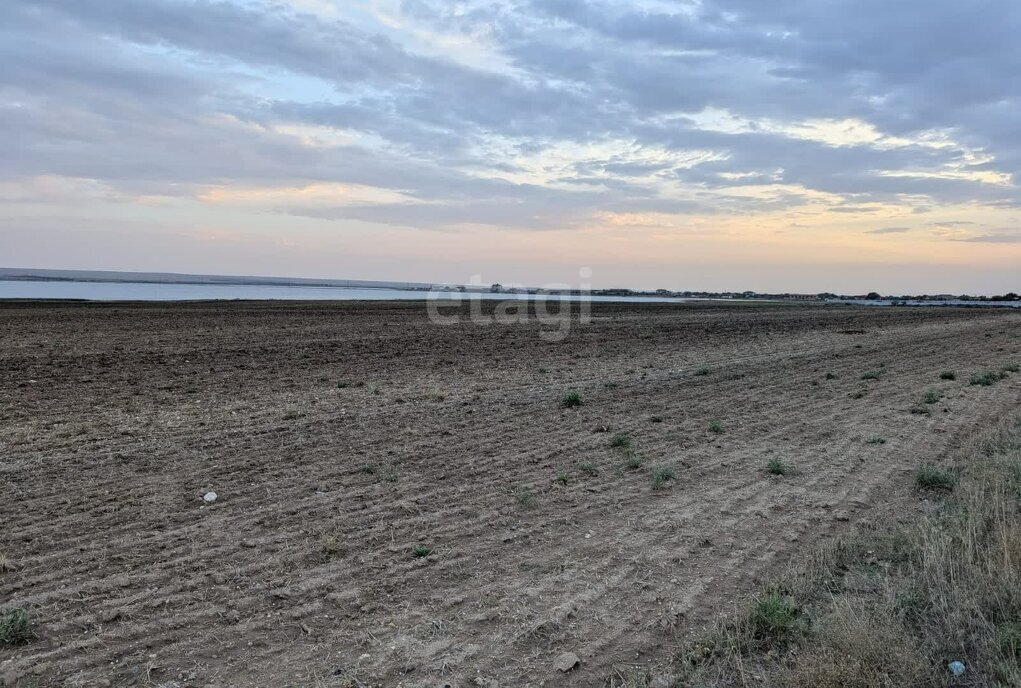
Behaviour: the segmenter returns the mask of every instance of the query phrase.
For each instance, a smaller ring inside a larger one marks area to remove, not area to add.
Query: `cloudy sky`
[[[1021,3],[1016,0],[379,0],[6,0],[0,4],[0,265],[431,281],[578,284],[581,268],[590,268],[594,285],[648,288],[987,293],[1021,289]]]

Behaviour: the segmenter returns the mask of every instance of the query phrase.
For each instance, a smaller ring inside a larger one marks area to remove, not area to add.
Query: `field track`
[[[27,606],[39,621],[39,639],[23,646],[0,646],[0,679],[28,686],[601,686],[615,665],[663,662],[684,637],[745,598],[821,540],[866,520],[905,517],[919,507],[911,473],[922,462],[939,461],[976,431],[1021,401],[1021,373],[988,387],[968,385],[971,374],[1021,362],[1021,313],[989,310],[787,306],[594,304],[591,324],[577,325],[561,343],[542,339],[539,324],[431,325],[421,304],[368,302],[336,304],[0,305],[0,549],[13,568],[0,574],[0,607]],[[629,432],[641,468],[629,468],[609,439],[617,431]],[[568,675],[553,669],[554,658],[568,651],[582,660]],[[649,474],[660,466],[674,469],[676,479],[655,491]],[[772,457],[796,468],[790,476],[770,476],[764,468]],[[943,395],[925,414],[911,412],[930,388]],[[583,406],[562,409],[559,398],[570,388],[582,394]],[[201,497],[211,489],[219,496],[210,506]]]

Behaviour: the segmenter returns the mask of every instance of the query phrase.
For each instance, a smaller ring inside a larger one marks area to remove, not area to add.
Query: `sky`
[[[995,294],[1021,288],[1021,4],[1014,0],[424,0],[5,0],[0,7],[0,266],[155,271],[438,282],[759,291]]]

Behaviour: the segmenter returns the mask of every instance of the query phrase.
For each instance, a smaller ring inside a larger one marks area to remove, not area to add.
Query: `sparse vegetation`
[[[526,487],[519,487],[514,490],[514,498],[519,505],[525,508],[533,508],[538,504],[535,495]]]
[[[833,380],[837,378],[837,376],[831,372],[827,372],[825,376],[826,381],[827,380]]]
[[[700,367],[694,371],[694,375],[699,376],[706,376],[710,374],[712,370],[708,367],[704,366]]]
[[[370,383],[365,386],[368,393],[374,395],[381,395],[381,386],[376,383]]]
[[[670,481],[676,480],[676,471],[671,467],[661,467],[656,469],[652,473],[652,487],[656,490],[664,489]]]
[[[327,560],[339,554],[342,550],[339,538],[336,534],[328,533],[323,535],[319,538],[318,547],[318,551],[321,559]]]
[[[593,463],[589,462],[582,462],[578,464],[578,470],[584,474],[591,477],[598,475],[598,471],[596,467]]]
[[[881,371],[877,371],[873,370],[874,371],[868,371],[862,374],[861,379],[864,380],[878,380],[881,376]]]
[[[648,420],[653,423],[662,423],[664,419],[662,417],[658,416],[653,416]]]
[[[711,420],[708,425],[709,432],[716,434],[722,434],[724,431],[724,427],[721,421],[717,420]]]
[[[566,487],[569,481],[569,478],[567,474],[563,472],[559,472],[553,481]]]
[[[29,642],[35,638],[34,622],[29,611],[23,608],[12,608],[0,611],[0,644],[16,645]]]
[[[922,402],[926,404],[934,404],[939,402],[942,398],[942,394],[939,390],[931,389],[925,392],[922,398]]]
[[[1003,366],[1001,370],[1002,373],[1016,373],[1021,371],[1021,365],[1014,363]]]
[[[561,406],[565,408],[572,408],[581,406],[583,403],[582,397],[578,391],[570,390],[563,393],[561,397]]]
[[[879,445],[886,444],[887,441],[885,437],[880,436],[872,436],[866,439],[866,444],[875,445]]]
[[[625,432],[617,432],[612,437],[610,441],[610,447],[615,448],[622,448],[627,449],[632,446],[632,441],[630,435]]]
[[[429,556],[433,552],[432,548],[424,545],[416,545],[412,551],[414,558],[421,558]]]
[[[943,380],[952,381],[956,380],[956,372],[948,370],[940,372],[940,379]]]
[[[952,490],[957,483],[958,479],[957,473],[952,470],[930,465],[923,465],[916,470],[915,477],[915,482],[918,487],[924,489],[936,490],[940,489],[945,490]]]
[[[780,459],[774,458],[767,463],[767,470],[770,474],[783,476],[789,474],[792,470],[791,466],[784,464]]]
[[[786,596],[778,590],[772,590],[767,592],[754,603],[748,618],[749,631],[753,639],[768,646],[783,645],[805,633],[806,625],[797,606]]]
[[[974,386],[991,386],[1004,378],[1004,374],[996,371],[988,371],[971,375],[970,384]]]
[[[388,464],[364,464],[359,467],[360,472],[376,477],[378,480],[392,483],[398,481],[398,473],[395,466]]]
[[[629,449],[625,454],[625,467],[631,470],[637,470],[643,467],[644,463],[637,453]]]
[[[9,572],[13,569],[13,566],[5,553],[0,552],[0,574],[3,574]]]
[[[849,397],[853,399],[859,399],[864,398],[868,394],[867,390],[863,388],[855,391],[849,394]]]
[[[910,412],[915,415],[931,415],[931,409],[923,403],[920,403],[915,405],[910,408]]]
[[[1018,561],[1021,544],[1021,511],[1017,507],[1021,486],[1021,425],[1016,425],[1004,435],[980,449],[968,473],[974,477],[911,528],[901,531],[872,531],[837,540],[815,554],[806,565],[752,603],[745,613],[722,623],[698,642],[688,643],[681,654],[676,685],[709,687],[767,685],[788,688],[884,688],[950,685],[946,665],[951,660],[961,660],[967,666],[966,680],[952,685],[1021,686],[1021,623],[1018,616],[1021,606]],[[929,466],[918,471],[926,485],[952,486],[958,480],[955,472]]]

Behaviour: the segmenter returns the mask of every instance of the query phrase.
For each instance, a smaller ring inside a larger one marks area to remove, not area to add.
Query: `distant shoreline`
[[[634,290],[625,288],[581,289],[564,288],[504,287],[498,284],[474,284],[466,285],[435,283],[252,276],[208,275],[183,273],[133,272],[0,267],[0,282],[130,285],[225,288],[240,287],[275,289],[281,288],[387,290],[406,292],[413,299],[436,293],[479,295],[489,298],[533,296],[541,298],[567,296],[600,299],[682,301],[696,299],[707,300],[768,301],[880,306],[1008,307],[1021,308],[1021,300],[1014,300],[1015,294],[1008,294],[1006,300],[980,296],[942,294],[913,296],[843,295],[825,292],[816,294],[784,293],[682,291],[658,290]],[[28,298],[46,298],[46,295],[6,296],[0,291],[0,300]],[[72,300],[93,301],[97,298],[76,298]],[[164,298],[148,299],[143,297],[138,300],[170,300]]]

